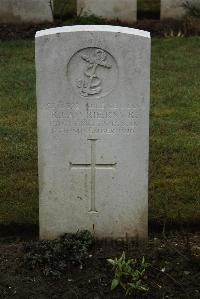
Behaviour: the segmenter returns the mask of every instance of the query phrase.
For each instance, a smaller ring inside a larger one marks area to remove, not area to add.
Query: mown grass
[[[198,166],[200,158],[200,140],[199,136],[200,126],[200,106],[199,102],[200,96],[199,80],[200,76],[200,61],[199,57],[200,37],[187,38],[152,39],[151,112],[150,163],[149,212],[150,220],[169,221],[183,220],[191,223],[200,219],[200,176]],[[0,123],[0,168],[1,172],[0,185],[0,224],[9,224],[14,222],[21,224],[34,224],[38,222],[38,194],[37,171],[36,105],[35,92],[34,53],[34,41],[19,41],[2,42],[0,48]]]
[[[154,218],[181,219],[193,221],[199,219],[200,213],[200,175],[199,171],[200,151],[200,89],[199,85],[200,71],[200,38],[189,38],[157,39],[153,40],[151,104],[151,129],[150,152],[150,218]]]
[[[38,195],[37,172],[37,150],[36,127],[36,112],[35,89],[34,58],[34,43],[31,41],[20,41],[16,42],[2,42],[0,48],[0,134],[0,158],[1,162],[0,197],[0,223],[7,223],[11,222],[24,223],[36,223],[38,216]]]

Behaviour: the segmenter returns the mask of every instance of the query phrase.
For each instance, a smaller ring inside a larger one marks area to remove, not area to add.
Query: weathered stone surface
[[[93,15],[104,18],[110,20],[119,20],[123,22],[130,23],[137,21],[137,0],[84,0],[77,0],[77,14],[83,16],[88,16]]]
[[[35,23],[35,24],[39,23],[52,22],[53,20],[52,7],[53,9],[53,0],[0,0],[0,23],[12,23],[16,24],[25,23]]]
[[[65,232],[76,232],[77,230],[88,229],[98,238],[117,238],[136,237],[145,238],[147,234],[148,192],[148,164],[149,128],[150,60],[150,36],[148,32],[126,28],[110,26],[75,26],[50,29],[36,33],[37,101],[38,109],[39,184],[40,188],[40,237],[45,239],[54,238]]]
[[[161,19],[181,19],[186,15],[187,11],[184,7],[183,4],[187,2],[193,4],[198,4],[199,2],[199,0],[161,0]]]

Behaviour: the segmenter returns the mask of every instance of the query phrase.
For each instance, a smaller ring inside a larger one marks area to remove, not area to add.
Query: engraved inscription
[[[91,141],[91,162],[87,164],[79,164],[71,163],[70,161],[70,169],[86,169],[90,168],[91,172],[91,207],[89,211],[89,212],[93,213],[97,213],[95,198],[96,180],[96,169],[109,169],[111,170],[115,168],[117,164],[118,163],[102,164],[97,164],[96,161],[96,143],[97,139],[89,139],[87,140]]]
[[[48,106],[48,110],[50,114],[50,122],[51,130],[53,134],[59,133],[60,134],[90,135],[91,134],[100,135],[104,134],[115,135],[130,135],[134,134],[140,118],[141,113],[140,109],[133,106],[126,106],[110,105],[102,103],[97,104],[95,103],[88,103],[83,105],[76,103],[71,104],[69,103],[60,102],[56,105],[50,104]]]
[[[100,98],[105,96],[111,92],[114,88],[117,82],[118,76],[118,71],[117,64],[114,58],[108,52],[104,50],[99,48],[92,47],[83,49],[73,55],[68,64],[67,71],[67,75],[73,87],[74,91],[82,97],[91,99]]]

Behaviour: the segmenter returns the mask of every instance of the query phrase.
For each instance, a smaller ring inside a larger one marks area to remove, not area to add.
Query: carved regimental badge
[[[115,59],[106,51],[102,49],[98,48],[86,48],[74,54],[69,62],[68,67],[68,76],[73,86],[75,91],[82,97],[93,98],[98,98],[103,97],[110,93],[114,88],[117,82],[118,74],[117,65]]]

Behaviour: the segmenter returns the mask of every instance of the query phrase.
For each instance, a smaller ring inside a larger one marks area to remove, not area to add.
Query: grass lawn
[[[198,166],[200,158],[200,140],[199,136],[200,126],[200,106],[199,102],[200,96],[199,80],[200,76],[200,51],[200,37],[187,38],[153,39],[152,44],[151,108],[150,168],[149,207],[149,214],[150,220],[172,220],[193,222],[200,220],[200,177]],[[18,223],[23,224],[34,224],[38,222],[38,198],[37,165],[36,111],[34,60],[34,41],[14,41],[2,42],[0,48],[0,164],[1,175],[0,180],[0,224]]]

